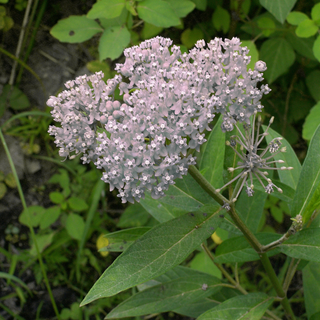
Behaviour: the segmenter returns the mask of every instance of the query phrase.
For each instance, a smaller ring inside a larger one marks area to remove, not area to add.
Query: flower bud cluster
[[[97,168],[104,170],[102,180],[110,184],[110,190],[117,189],[123,202],[138,200],[144,197],[145,190],[149,190],[153,198],[160,198],[176,178],[180,178],[187,173],[188,166],[195,163],[195,159],[186,153],[191,149],[198,150],[206,140],[203,132],[210,129],[209,125],[216,113],[224,114],[223,131],[233,130],[233,124],[237,122],[249,122],[249,118],[255,111],[259,111],[263,108],[259,102],[263,94],[269,92],[267,85],[257,89],[256,84],[263,79],[261,72],[266,69],[265,63],[261,61],[257,62],[254,70],[247,71],[247,65],[250,61],[247,48],[241,47],[239,39],[235,38],[223,41],[218,38],[211,40],[206,49],[204,40],[197,42],[196,47],[189,52],[182,54],[178,46],[172,46],[170,54],[171,39],[156,37],[124,51],[125,62],[116,66],[117,75],[106,83],[102,80],[103,74],[99,72],[91,76],[82,76],[66,83],[67,90],[62,92],[56,97],[50,97],[47,104],[53,108],[52,113],[54,120],[61,123],[61,127],[50,126],[49,133],[55,136],[55,142],[60,149],[60,156],[72,158],[83,152],[82,161],[86,163],[93,161]],[[122,102],[114,101],[114,90],[118,87],[123,98]]]

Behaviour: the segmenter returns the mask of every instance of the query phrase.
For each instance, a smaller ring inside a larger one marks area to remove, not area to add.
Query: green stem
[[[259,255],[260,259],[267,274],[274,288],[278,295],[281,300],[281,304],[285,311],[288,319],[294,320],[296,319],[290,305],[285,293],[277,277],[268,257],[266,253],[261,251],[263,247],[260,243],[250,230],[247,227],[240,218],[236,212],[234,202],[228,200],[221,195],[217,193],[210,183],[204,178],[195,166],[189,166],[189,172],[192,176],[205,191],[215,200],[220,204],[228,203],[230,207],[229,213],[234,222],[237,226],[242,232],[252,247],[256,250]]]
[[[203,189],[217,202],[221,205],[223,205],[225,203],[229,203],[228,199],[227,199],[215,190],[211,184],[205,179],[199,171],[194,165],[190,165],[188,171],[192,177],[196,180],[201,187]]]
[[[266,272],[267,273],[272,284],[279,298],[282,298],[281,303],[281,304],[284,309],[288,319],[296,320],[294,319],[296,319],[289,302],[285,292],[282,287],[273,268],[269,259],[266,253],[260,253],[259,256],[262,263]]]
[[[32,239],[35,246],[40,266],[44,279],[53,308],[58,319],[59,320],[61,319],[60,316],[59,312],[56,305],[46,273],[41,255],[39,249],[36,239],[34,231],[30,223],[29,226],[28,224],[30,230]],[[4,149],[6,153],[11,169],[17,184],[17,187],[18,191],[24,210],[28,211],[28,209],[24,196],[18,176],[13,162],[12,158],[1,129],[0,130],[0,140],[2,141]],[[30,215],[29,218],[30,220]]]

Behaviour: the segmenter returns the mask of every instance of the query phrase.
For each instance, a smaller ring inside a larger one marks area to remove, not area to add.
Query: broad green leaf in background
[[[305,140],[311,140],[311,139],[315,132],[320,122],[319,120],[320,118],[320,100],[310,111],[310,112],[306,118],[305,123],[304,121],[302,135]]]
[[[250,197],[244,192],[241,193],[236,203],[236,209],[238,213],[242,220],[246,225],[253,233],[257,232],[258,226],[263,213],[264,204],[267,197],[267,193],[255,190],[254,195]]]
[[[168,28],[172,26],[179,25],[180,21],[179,17],[173,11],[166,1],[158,0],[144,0],[139,2],[137,8],[139,18],[143,20],[156,26],[161,27]]]
[[[261,5],[271,13],[277,20],[283,24],[286,18],[291,10],[295,4],[297,0],[280,0],[282,1],[276,0],[259,0]]]
[[[109,58],[113,60],[119,57],[130,42],[130,33],[125,26],[114,26],[116,27],[111,27],[105,30],[102,35],[100,39],[98,50],[99,50],[99,56],[100,60],[105,60],[103,59]]]
[[[225,151],[225,133],[223,133],[220,127],[224,118],[221,115],[220,117],[207,139],[207,142],[201,146],[201,157],[199,163],[199,170],[201,171],[207,168],[203,175],[210,184],[216,188],[219,188],[224,185],[222,176],[223,172],[223,167]]]
[[[197,28],[192,29],[188,28],[182,32],[180,39],[181,39],[181,43],[189,49],[193,47],[197,41],[203,39],[204,37],[203,31]]]
[[[320,158],[319,154],[320,146],[320,125],[319,125],[309,145],[308,152],[303,164],[298,184],[296,190],[295,196],[291,204],[291,213],[293,217],[299,214],[303,215],[303,223],[307,222],[310,218],[314,210],[320,207]]]
[[[287,32],[286,35],[286,39],[296,52],[305,57],[311,60],[316,60],[313,51],[314,37],[306,38],[301,38],[296,36],[294,32]]]
[[[302,259],[310,261],[320,262],[320,228],[308,228],[300,231],[292,236],[279,247],[282,253],[294,258],[298,259]]]
[[[212,21],[213,25],[217,31],[221,31],[222,30],[225,35],[228,31],[230,27],[230,22],[231,18],[230,17],[230,13],[225,9],[218,5],[212,16]]]
[[[289,13],[286,19],[291,25],[298,25],[303,21],[310,18],[304,13],[297,11],[293,11]]]
[[[93,20],[90,19],[83,15],[84,16],[69,16],[68,18],[59,20],[57,24],[50,30],[50,34],[57,39],[62,42],[75,43],[80,43],[85,41],[91,38],[96,34],[103,31],[99,24]]]
[[[205,274],[199,274],[192,277],[181,278],[160,284],[147,289],[136,294],[120,304],[107,315],[106,319],[111,319],[118,318],[139,316],[154,313],[158,313],[170,311],[188,304],[193,301],[204,299],[221,289],[220,282],[218,278]],[[203,284],[207,284],[204,290],[203,288]]]
[[[319,34],[314,42],[313,49],[313,51],[314,55],[319,62],[320,62],[320,36]]]
[[[84,211],[88,209],[88,205],[87,204],[83,199],[76,197],[71,197],[67,200],[68,204],[73,211],[79,212]]]
[[[122,14],[121,13],[125,6],[125,0],[100,0],[95,3],[92,8],[87,14],[88,19],[94,19],[101,18],[110,19],[118,17]]]
[[[45,209],[45,212],[42,217],[40,221],[40,229],[42,229],[42,230],[48,227],[52,224],[59,218],[61,211],[60,207],[58,206],[55,206]]]
[[[90,60],[92,61],[87,62],[86,66],[90,72],[94,73],[100,71],[102,71],[104,74],[104,78],[103,76],[104,81],[105,81],[110,78],[111,78],[111,73],[109,64],[104,61],[94,60]]]
[[[163,29],[162,27],[158,27],[154,25],[147,22],[144,22],[143,28],[141,32],[142,39],[149,39],[159,34]]]
[[[112,265],[104,272],[91,289],[82,302],[81,305],[87,304],[97,299],[114,295],[124,290],[152,279],[164,273],[180,263],[206,239],[210,236],[219,225],[222,219],[219,217],[220,207],[217,205],[217,211],[211,214],[203,213],[190,213],[156,226],[145,234],[116,259]]]
[[[261,29],[264,36],[269,37],[271,34],[275,32],[276,27],[275,22],[271,19],[267,17],[261,17],[257,22],[258,25],[260,29]]]
[[[286,39],[277,37],[278,38],[272,38],[263,42],[260,51],[260,59],[266,62],[268,68],[265,72],[264,75],[270,84],[275,81],[278,77],[287,72],[290,66],[294,63],[295,59],[295,54],[293,49]]]
[[[259,260],[259,256],[257,252],[252,248],[244,236],[230,238],[222,242],[217,248],[216,253],[215,262],[220,263],[237,262],[241,262],[254,261]],[[265,245],[271,242],[278,240],[280,237],[280,235],[275,233],[259,233],[255,235],[261,244]],[[268,256],[274,255],[280,252],[276,249],[267,252]]]
[[[53,237],[55,233],[53,232],[52,232],[49,234],[42,235],[36,234],[34,238],[34,239],[37,243],[37,246],[40,253],[44,251],[52,242]],[[37,256],[37,252],[36,247],[34,242],[33,242],[31,247],[29,253],[34,256]]]
[[[265,312],[272,303],[274,299],[263,293],[250,293],[246,295],[237,296],[226,301],[206,312],[197,318],[197,320],[229,319],[236,320],[245,319],[256,320],[261,319]]]
[[[283,166],[288,167],[293,167],[293,170],[278,170],[277,172],[279,176],[281,182],[286,184],[292,188],[295,189],[298,183],[299,178],[301,170],[301,165],[294,151],[291,146],[287,140],[283,138],[281,141],[282,144],[280,148],[286,147],[286,152],[281,152],[272,157],[276,160],[282,160],[286,162],[282,163],[276,163],[276,166],[279,168]],[[267,143],[270,143],[273,138],[281,137],[281,135],[269,127],[268,132],[269,133],[266,137]],[[267,126],[262,126],[264,131],[266,130]]]
[[[310,262],[304,267],[302,271],[303,287],[304,296],[305,300],[305,304],[308,317],[311,320],[313,315],[320,312],[320,271],[319,273],[320,267],[320,262]],[[313,320],[319,319],[316,316]]]
[[[144,226],[150,218],[150,214],[145,210],[141,204],[136,202],[132,205],[128,206],[125,210],[121,215],[117,225],[118,228],[128,228]]]
[[[315,101],[320,101],[320,89],[319,91],[320,85],[320,70],[312,70],[314,71],[310,72],[306,78],[306,82],[308,89]]]
[[[309,19],[306,19],[299,23],[299,24],[295,32],[297,36],[303,38],[307,38],[312,36],[316,34],[318,30],[318,27],[313,20]]]
[[[163,0],[166,1],[169,5],[170,7],[173,11],[176,16],[180,18],[184,17],[189,13],[195,8],[195,4],[192,1],[188,0]]]
[[[14,86],[11,87],[9,84],[5,84],[7,85],[4,85],[3,89],[0,95],[0,117],[4,112],[6,108],[6,107],[10,107],[14,109],[15,110],[20,110],[28,108],[30,105],[30,103],[27,97],[21,90]]]
[[[320,3],[315,4],[312,8],[311,13],[311,15],[312,19],[319,24],[320,16]]]
[[[251,68],[251,70],[254,70],[255,63],[259,60],[259,53],[254,42],[250,40],[245,40],[241,41],[241,46],[244,47],[246,46],[249,50],[250,51],[249,54],[251,57],[250,63],[247,65],[247,69]]]
[[[80,215],[71,213],[72,214],[69,214],[66,220],[66,229],[69,235],[73,238],[77,240],[81,240],[85,226],[84,220],[83,219]]]
[[[19,217],[19,222],[27,226],[32,227],[37,227],[39,224],[44,215],[46,210],[44,207],[40,206],[30,206],[26,209],[28,210],[23,210]]]
[[[49,197],[52,202],[56,204],[61,204],[65,199],[64,195],[60,192],[50,192]]]
[[[219,270],[217,266],[212,263],[212,261],[204,251],[197,253],[191,261],[190,264],[190,268],[194,269],[195,270],[210,274],[220,279],[221,279],[222,275],[221,271]]]
[[[192,0],[192,2],[194,2],[196,6],[196,7],[198,10],[205,11],[207,6],[207,0]]]
[[[124,25],[122,24],[126,23],[128,15],[128,11],[125,9],[123,9],[120,15],[114,18],[109,19],[103,18],[100,17],[99,19],[100,23],[104,29],[106,29],[110,27],[119,26]]]

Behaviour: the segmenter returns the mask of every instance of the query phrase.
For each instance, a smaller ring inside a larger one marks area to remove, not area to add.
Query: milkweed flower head
[[[217,113],[224,116],[222,131],[231,131],[237,122],[249,123],[250,116],[264,107],[260,103],[261,96],[271,90],[265,85],[257,89],[257,83],[263,80],[262,72],[267,68],[263,61],[257,62],[254,69],[247,71],[247,65],[250,61],[247,47],[241,47],[238,37],[231,40],[215,38],[206,45],[203,40],[198,41],[194,49],[182,54],[179,47],[174,45],[170,48],[172,41],[161,37],[156,37],[124,50],[125,60],[123,64],[117,64],[115,69],[118,73],[115,77],[104,82],[102,71],[90,76],[82,76],[66,83],[67,90],[62,92],[56,97],[50,97],[47,104],[53,108],[52,113],[54,120],[61,123],[61,127],[50,126],[49,133],[55,136],[55,142],[60,149],[59,155],[71,158],[82,152],[82,163],[94,162],[97,168],[104,170],[102,180],[110,184],[110,190],[117,189],[123,202],[143,199],[146,190],[150,191],[153,198],[161,198],[175,179],[187,174],[188,166],[195,163],[195,158],[187,153],[192,149],[199,151],[201,145],[206,141],[204,130],[210,130],[209,125]],[[122,102],[114,100],[114,92],[117,87],[120,91]]]
[[[240,159],[236,168],[231,167],[227,170],[232,173],[233,171],[242,170],[236,176],[221,188],[215,191],[219,192],[232,183],[238,180],[238,184],[231,200],[236,201],[242,189],[245,187],[248,196],[253,196],[254,192],[254,183],[253,178],[255,177],[267,193],[271,193],[274,192],[274,187],[278,192],[282,193],[282,189],[276,186],[268,176],[268,171],[264,170],[292,170],[294,167],[287,167],[283,166],[279,167],[274,166],[276,163],[283,164],[284,160],[272,160],[276,154],[286,152],[286,147],[281,147],[281,137],[273,138],[264,149],[259,148],[260,144],[268,134],[268,129],[273,122],[274,116],[270,119],[268,127],[264,132],[260,134],[261,118],[259,115],[258,118],[257,131],[255,131],[255,125],[256,115],[254,115],[253,121],[253,125],[244,124],[244,134],[243,134],[236,123],[235,126],[238,132],[238,135],[233,135],[230,140],[225,143],[231,147]],[[237,149],[237,145],[240,146],[239,151]]]

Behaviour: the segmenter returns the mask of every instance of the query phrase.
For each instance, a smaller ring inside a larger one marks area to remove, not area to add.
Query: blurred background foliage
[[[20,174],[21,186],[33,218],[31,222],[26,217],[25,209],[18,203],[14,209],[8,204],[19,194],[12,171],[0,167],[0,197],[8,210],[1,211],[0,256],[0,319],[102,319],[107,312],[133,292],[127,291],[115,297],[99,300],[81,309],[77,305],[101,273],[118,256],[117,252],[96,251],[108,245],[108,238],[100,235],[130,227],[149,227],[158,223],[138,204],[127,208],[99,181],[100,173],[90,165],[82,166],[78,159],[62,162],[47,132],[51,120],[48,108],[34,97],[56,94],[63,89],[63,82],[56,89],[47,82],[55,71],[46,69],[46,77],[36,68],[37,52],[57,66],[64,62],[64,53],[54,54],[51,45],[59,43],[72,52],[71,58],[60,71],[63,76],[71,78],[82,73],[103,71],[106,79],[113,77],[115,64],[123,61],[122,49],[158,35],[171,38],[184,52],[193,47],[199,38],[209,41],[215,37],[229,38],[237,37],[250,49],[251,61],[249,67],[253,68],[255,61],[262,60],[267,63],[266,80],[272,90],[262,101],[264,117],[276,116],[273,128],[290,142],[302,162],[305,157],[308,143],[320,121],[320,0],[106,0],[94,1],[0,0],[0,119],[1,129],[11,144],[17,143],[25,161],[38,161],[40,168],[33,174]],[[282,223],[288,222],[288,208],[273,197],[269,197],[259,225],[259,230],[277,232],[286,230]],[[190,266],[199,270],[207,264],[198,252],[190,261]],[[227,236],[221,228],[212,237],[212,246],[219,245]],[[259,286],[243,272],[242,276],[248,287]],[[48,276],[53,298],[46,293],[44,274]],[[182,318],[172,314],[158,315],[157,319]],[[49,51],[38,49],[42,41]],[[44,272],[39,261],[39,253],[44,262]],[[35,237],[31,236],[30,229],[35,230]],[[50,306],[56,301],[57,309]],[[6,157],[2,149],[1,158]]]

